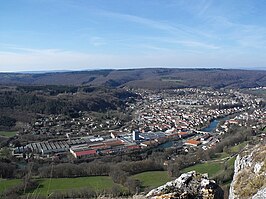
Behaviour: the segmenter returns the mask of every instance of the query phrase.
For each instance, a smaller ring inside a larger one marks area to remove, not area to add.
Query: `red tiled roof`
[[[124,145],[124,143],[120,140],[116,140],[114,141],[109,141],[105,142],[106,145],[111,146],[115,146]]]
[[[141,148],[137,145],[130,145],[132,146],[127,146],[128,149],[137,149]]]
[[[185,132],[180,132],[177,134],[182,135],[187,135],[189,133]]]
[[[90,145],[90,148],[97,149],[102,149],[108,147],[104,144],[100,143],[101,144],[94,145]]]
[[[91,155],[96,154],[96,150],[87,150],[85,151],[81,151],[75,152],[76,154],[76,156],[78,156]]]
[[[186,143],[189,144],[196,145],[200,144],[200,142],[195,140],[187,140]]]
[[[237,124],[238,122],[239,121],[233,120],[229,120],[229,123]]]

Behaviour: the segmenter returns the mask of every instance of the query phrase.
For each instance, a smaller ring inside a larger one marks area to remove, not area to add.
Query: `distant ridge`
[[[29,74],[37,74],[52,73],[58,73],[67,72],[71,72],[71,70],[49,70],[45,71],[19,71],[9,72],[12,73],[21,73],[24,74],[22,73]]]
[[[257,67],[253,66],[235,67],[228,68],[220,67],[183,67],[185,68],[179,67],[172,67],[156,66],[152,67],[152,66],[150,67],[131,68],[102,68],[84,69],[78,69],[74,70],[70,69],[66,70],[62,69],[63,70],[43,70],[37,71],[39,70],[25,71],[9,71],[11,72],[6,71],[0,72],[0,74],[3,73],[17,73],[34,74],[53,73],[73,72],[95,71],[102,70],[129,70],[148,69],[156,69],[161,68],[161,69],[165,68],[174,69],[214,69],[237,70],[255,70],[265,71],[266,69],[266,67]]]
[[[97,86],[122,87],[124,86],[138,88],[165,89],[172,88],[195,87],[231,88],[244,88],[266,86],[266,71],[264,70],[231,69],[211,68],[152,68],[143,68],[139,69],[108,69],[98,70],[76,71],[53,71],[31,72],[4,73],[0,73],[0,84],[5,85],[66,85],[79,86],[86,85]]]

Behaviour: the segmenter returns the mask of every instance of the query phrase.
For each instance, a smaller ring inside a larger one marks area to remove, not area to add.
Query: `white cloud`
[[[0,71],[30,71],[57,70],[78,70],[106,68],[123,68],[156,67],[223,67],[227,68],[234,67],[253,66],[262,67],[266,65],[266,62],[262,55],[260,58],[249,58],[248,56],[241,54],[237,55],[210,53],[208,54],[192,52],[181,53],[169,52],[163,53],[159,51],[157,53],[141,54],[127,55],[105,54],[93,54],[76,52],[64,51],[56,49],[32,49],[28,52],[28,48],[25,52],[0,52]]]
[[[173,35],[186,36],[194,37],[196,35],[204,37],[211,37],[213,36],[207,33],[188,26],[178,23],[175,22],[174,24],[167,21],[160,21],[147,18],[134,15],[121,13],[108,11],[102,10],[98,10],[97,14],[109,17],[116,18],[122,21],[134,22],[135,23],[143,25],[147,27],[167,32],[168,33]]]
[[[104,38],[100,37],[92,37],[90,38],[90,42],[93,46],[97,47],[106,45],[107,43]]]

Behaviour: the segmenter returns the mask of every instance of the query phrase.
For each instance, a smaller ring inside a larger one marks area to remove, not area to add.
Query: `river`
[[[202,129],[202,131],[207,132],[213,132],[217,127],[220,121],[224,121],[228,119],[228,116],[224,116],[226,117],[222,117],[217,119],[212,120],[208,126]],[[178,145],[183,142],[180,140],[177,141],[169,141],[158,146],[158,148],[169,148],[175,145]]]
[[[216,120],[212,120],[208,126],[202,129],[202,131],[207,132],[212,132],[215,128],[216,130],[216,128],[219,123],[219,121],[222,121],[218,119],[214,119]]]
[[[226,117],[222,117],[217,119],[212,120],[208,126],[202,129],[202,131],[207,132],[213,132],[217,127],[219,123],[219,122],[224,121],[229,119],[229,116],[224,116]]]

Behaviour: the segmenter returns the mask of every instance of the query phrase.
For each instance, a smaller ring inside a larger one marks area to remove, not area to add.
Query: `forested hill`
[[[0,86],[0,129],[9,129],[15,126],[17,121],[28,122],[40,115],[62,114],[72,118],[79,117],[79,112],[92,112],[103,113],[110,111],[121,113],[126,112],[129,103],[133,102],[135,98],[139,98],[136,94],[121,88],[92,87],[88,86],[68,86],[47,85],[43,86]]]
[[[79,71],[77,72],[62,72],[38,74],[30,73],[0,73],[0,84],[5,85],[73,85],[77,86],[82,85],[102,85],[114,87],[125,86],[144,88],[171,88],[194,87],[203,86],[217,88],[246,88],[251,87],[266,86],[266,71],[252,70],[221,69],[185,69],[163,68],[149,68],[144,69],[134,69],[112,70]]]

